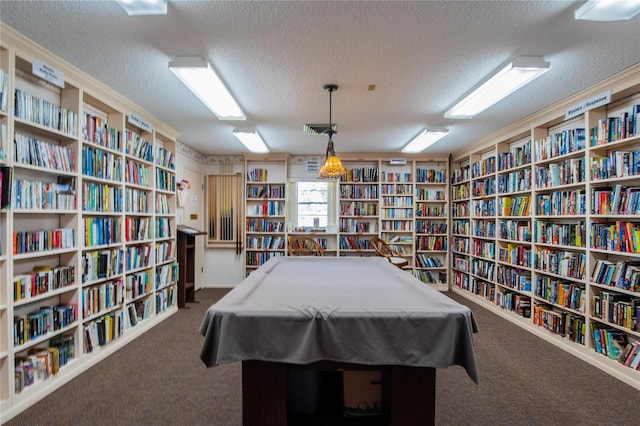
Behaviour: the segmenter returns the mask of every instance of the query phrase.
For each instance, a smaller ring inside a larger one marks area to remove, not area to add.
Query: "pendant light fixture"
[[[338,86],[334,84],[328,84],[323,87],[330,94],[329,126],[327,133],[329,137],[326,154],[326,159],[324,164],[320,170],[318,177],[324,179],[338,178],[346,173],[346,171],[339,158],[335,154],[332,136],[337,132],[333,129],[332,118],[332,93],[338,89]]]

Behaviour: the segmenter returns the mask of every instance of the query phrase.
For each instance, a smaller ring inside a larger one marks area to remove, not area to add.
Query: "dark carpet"
[[[189,308],[180,311],[6,423],[10,426],[29,425],[208,425],[234,426],[242,424],[241,393],[241,365],[237,363],[207,369],[198,357],[203,339],[198,330],[206,309],[227,292],[222,289],[203,289],[195,295],[200,303],[188,304]],[[461,296],[448,292],[449,296],[472,309],[481,329],[474,337],[480,375],[479,386],[473,383],[462,368],[457,366],[437,371],[436,425],[636,425],[640,423],[640,392]]]

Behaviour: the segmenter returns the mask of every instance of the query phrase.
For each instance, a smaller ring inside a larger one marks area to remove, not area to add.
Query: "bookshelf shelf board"
[[[70,325],[34,338],[27,341],[23,344],[14,346],[13,351],[16,354],[20,353],[43,342],[48,341],[55,337],[63,334],[78,327],[79,323],[78,320],[76,320],[70,324]]]

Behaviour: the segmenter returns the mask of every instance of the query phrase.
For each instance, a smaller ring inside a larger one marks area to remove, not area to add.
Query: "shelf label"
[[[319,160],[306,160],[305,165],[305,171],[308,172],[318,172],[319,170]]]
[[[588,99],[578,104],[572,106],[566,109],[565,114],[565,120],[575,117],[587,111],[601,106],[610,103],[611,99],[611,91],[609,90]]]
[[[48,65],[36,58],[32,58],[32,73],[37,76],[61,88],[65,88],[64,74],[63,72]]]
[[[129,113],[128,116],[128,122],[148,132],[152,132],[153,128],[149,122],[140,117],[133,113]]]

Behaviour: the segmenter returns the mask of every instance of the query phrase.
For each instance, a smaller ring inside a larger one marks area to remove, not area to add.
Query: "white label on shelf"
[[[65,88],[64,73],[46,64],[37,58],[32,58],[32,73],[37,76],[61,88]]]
[[[391,158],[389,162],[392,165],[405,165],[406,163],[406,158]]]
[[[308,172],[318,172],[319,170],[319,160],[306,160],[305,165],[305,171]]]
[[[578,104],[576,104],[566,109],[565,114],[565,120],[575,117],[587,111],[598,107],[610,103],[611,99],[611,90],[607,91],[592,97]]]
[[[148,132],[152,132],[153,129],[150,123],[133,113],[129,113],[128,116],[128,122]]]

